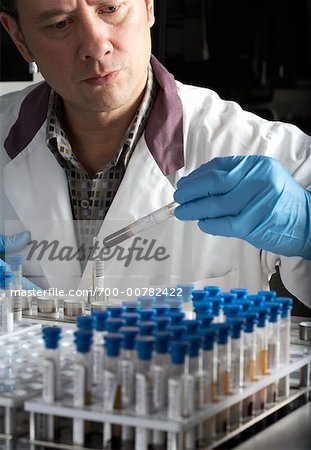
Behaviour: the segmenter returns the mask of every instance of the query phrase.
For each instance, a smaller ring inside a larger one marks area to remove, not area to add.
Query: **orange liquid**
[[[255,381],[256,377],[256,360],[250,360],[250,368],[249,366],[250,372],[250,380],[251,382]]]
[[[262,350],[261,353],[261,375],[266,375],[268,371],[267,367],[268,365],[268,354],[267,350]]]

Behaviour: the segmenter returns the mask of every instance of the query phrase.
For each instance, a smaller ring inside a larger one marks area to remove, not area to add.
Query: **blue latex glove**
[[[6,252],[4,253],[16,252],[22,249],[31,241],[31,237],[29,231],[24,232],[10,236],[5,236],[0,234],[0,254]],[[41,289],[26,278],[22,276],[22,288],[25,290],[39,290]],[[0,258],[0,266],[4,266],[7,267],[7,264]]]
[[[210,234],[244,239],[256,247],[286,256],[300,256],[311,260],[311,193],[298,184],[281,165],[277,160],[268,157],[252,155],[216,158],[179,180],[174,198],[181,205],[175,209],[175,214],[178,219],[185,220],[199,220],[198,224],[201,230]]]

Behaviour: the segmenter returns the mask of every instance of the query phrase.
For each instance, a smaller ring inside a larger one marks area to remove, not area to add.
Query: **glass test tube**
[[[19,255],[9,255],[8,259],[8,263],[10,268],[11,273],[14,275],[12,285],[12,289],[21,292],[22,288],[22,269],[23,257]],[[13,321],[22,321],[22,299],[21,294],[15,293],[13,297]]]
[[[292,298],[286,297],[278,297],[274,300],[279,303],[280,303],[281,307],[280,332],[280,364],[288,365],[290,361],[290,337],[291,319],[290,312],[292,308],[293,302]],[[278,392],[280,398],[287,398],[290,393],[290,378],[288,374],[287,376],[279,380],[279,394]]]
[[[136,326],[122,326],[119,330],[122,336],[122,348],[119,366],[121,389],[121,397],[122,411],[130,408],[134,409],[135,403],[135,388],[136,376],[137,354],[135,347],[135,339],[138,334],[139,330]],[[122,448],[133,448],[134,444],[135,435],[133,427],[123,426],[121,434]]]
[[[188,344],[188,370],[189,374],[192,378],[193,382],[193,410],[196,411],[200,408],[200,393],[202,373],[202,367],[201,360],[199,357],[199,353],[200,351],[202,338],[198,335],[186,335],[184,338]],[[196,450],[196,438],[198,430],[198,427],[196,427],[186,432],[185,437],[185,450]]]
[[[244,319],[238,318],[233,318],[226,321],[231,325],[232,329],[231,342],[231,380],[232,378],[231,390],[232,394],[237,394],[243,386],[243,382],[244,358],[244,336],[243,332],[244,324]],[[239,427],[241,423],[242,417],[242,406],[240,401],[229,409],[229,427],[230,431],[235,429]]]
[[[155,341],[155,351],[151,369],[153,381],[153,412],[164,412],[167,408],[168,384],[168,374],[170,362],[169,349],[169,345],[172,335],[169,331],[159,331],[154,333]],[[166,437],[166,432],[155,430],[152,435],[153,449],[157,450],[161,450],[165,449]]]
[[[200,403],[203,408],[205,408],[217,401],[217,330],[212,328],[202,329],[200,333],[202,337],[202,354],[201,359],[202,368],[201,389],[201,394]],[[204,448],[212,444],[216,436],[216,426],[215,417],[212,417],[199,425],[198,436],[198,440],[199,448]]]
[[[268,371],[268,337],[267,326],[269,315],[269,307],[265,306],[260,306],[255,309],[258,315],[258,319],[256,331],[256,339],[257,359],[256,363],[257,373],[257,378],[267,375]],[[262,388],[255,395],[255,415],[262,412],[266,409],[267,396],[267,388]]]
[[[103,381],[104,354],[104,350],[103,346],[106,327],[106,321],[108,317],[108,311],[94,311],[92,315],[94,323],[94,334],[93,357],[93,383],[95,387],[94,391],[96,396],[98,398],[102,395]]]
[[[7,333],[11,333],[13,330],[13,304],[11,292],[14,276],[11,272],[6,272],[4,275],[4,332]]]
[[[144,415],[142,416],[150,415],[153,411],[153,380],[151,366],[152,353],[154,348],[155,338],[152,336],[143,335],[145,336],[138,336],[136,340],[137,351],[138,357],[136,375],[136,382],[135,411],[137,415]],[[147,450],[152,441],[152,436],[151,431],[144,428],[136,427],[135,444],[135,450]]]
[[[269,300],[268,305],[270,310],[270,314],[268,328],[268,373],[278,370],[280,359],[280,318],[281,304],[270,301]],[[275,403],[278,399],[278,380],[271,385],[267,387],[267,403],[271,404]]]
[[[245,387],[256,380],[257,374],[256,363],[257,357],[256,340],[256,336],[255,332],[257,320],[257,313],[253,312],[245,312],[240,314],[240,317],[245,320],[244,333],[244,379],[243,381]],[[243,421],[247,421],[254,416],[254,411],[255,395],[253,395],[243,400]]]
[[[218,400],[222,400],[225,396],[230,394],[231,390],[231,336],[230,338],[231,330],[231,325],[227,323],[218,323],[211,326],[218,331],[217,363],[217,396]],[[225,410],[216,416],[216,435],[218,439],[225,435],[228,429],[228,410]]]
[[[103,407],[105,412],[120,411],[122,407],[121,400],[121,385],[120,374],[119,359],[122,339],[122,335],[119,333],[107,333],[104,337],[106,354],[104,360],[103,387]],[[120,426],[107,423],[105,423],[103,433],[103,444],[105,447],[114,445],[120,448],[121,442],[121,430]]]

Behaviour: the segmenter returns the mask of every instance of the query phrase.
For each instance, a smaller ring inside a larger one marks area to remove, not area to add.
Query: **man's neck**
[[[74,109],[70,109],[68,115],[68,110],[64,107],[64,124],[65,130],[70,142],[74,153],[81,164],[92,178],[115,156],[119,149],[125,134],[132,122],[142,100],[144,93],[141,95],[130,107],[123,111],[104,113],[97,113],[97,114],[78,111]]]

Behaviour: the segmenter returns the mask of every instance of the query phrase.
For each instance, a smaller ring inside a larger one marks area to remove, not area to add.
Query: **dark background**
[[[156,23],[153,29],[153,52],[164,65],[181,81],[214,89],[223,98],[236,101],[243,107],[268,119],[288,121],[297,125],[307,133],[311,133],[311,0],[155,0]],[[32,80],[28,66],[23,60],[5,32],[1,28],[1,44],[0,81]],[[283,287],[278,274],[271,280],[271,288],[277,290],[280,295],[290,295]],[[294,311],[295,315],[311,315],[310,311],[296,299]]]

